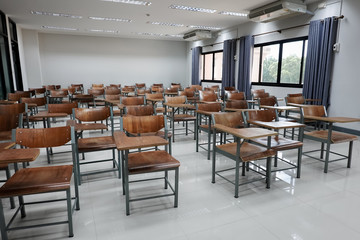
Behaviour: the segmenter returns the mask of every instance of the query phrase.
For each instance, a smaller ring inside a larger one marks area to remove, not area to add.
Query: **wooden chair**
[[[234,109],[249,109],[248,102],[245,100],[236,100],[232,101],[227,101],[225,104],[225,108]]]
[[[200,85],[190,85],[190,88],[196,91],[196,92],[199,91],[203,90],[203,87]]]
[[[19,202],[20,206],[8,224],[6,224],[5,219],[3,205],[0,203],[0,224],[2,239],[8,239],[7,235],[7,231],[29,228],[40,227],[61,224],[67,224],[69,229],[69,237],[73,237],[73,230],[72,217],[73,209],[80,210],[79,194],[76,175],[74,178],[74,186],[75,190],[74,205],[72,205],[71,188],[70,190],[72,175],[74,171],[76,174],[76,167],[73,154],[73,165],[69,165],[29,168],[24,168],[16,172],[0,189],[0,198],[19,196]],[[67,206],[67,221],[62,221],[17,227],[11,227],[13,220],[20,211],[22,219],[26,216],[25,205],[36,204],[61,201],[59,200],[66,200]],[[58,128],[34,129],[17,129],[15,135],[15,141],[22,146],[30,148],[39,148],[60,146],[72,140],[70,127],[56,127]],[[24,195],[30,195],[57,192],[62,191],[66,193],[66,199],[56,199],[34,202],[24,202]],[[74,148],[74,141],[72,143]]]
[[[135,83],[135,87],[138,89],[145,89],[146,88],[146,84],[144,83]]]
[[[228,101],[245,100],[246,100],[245,93],[243,92],[233,92],[229,91],[225,93],[225,100]]]
[[[37,95],[41,95],[45,96],[46,90],[46,88],[44,87],[40,88],[29,88],[29,91],[35,91],[35,96]]]
[[[105,100],[110,101],[117,101],[120,105],[120,99],[121,95],[119,94],[115,95],[105,95]],[[121,110],[119,109],[114,109],[113,106],[114,108],[114,104],[108,104],[113,108],[113,115],[116,116],[121,116]]]
[[[326,126],[321,130],[317,130],[309,132],[304,132],[304,137],[308,139],[320,142],[321,146],[320,150],[316,150],[303,152],[303,155],[324,162],[324,173],[328,173],[328,167],[329,163],[341,160],[347,160],[347,168],[351,168],[351,164],[353,141],[358,140],[357,136],[336,131],[333,131],[333,122],[336,122],[336,119],[333,121],[322,122],[321,117],[327,117],[325,106],[310,105],[301,108],[303,123],[305,122],[306,117],[320,117],[319,122]],[[344,142],[349,142],[348,155],[346,155],[336,152],[330,150],[331,144],[346,143]],[[311,153],[318,152],[320,151],[320,157],[318,158],[311,155]],[[335,155],[341,157],[336,159],[330,159],[330,154]],[[326,144],[326,151],[324,148]],[[325,160],[324,157],[324,151],[325,153]]]
[[[67,89],[63,89],[61,90],[50,90],[50,94],[49,94],[47,99],[47,103],[51,104],[58,103],[62,103],[64,98],[68,98],[67,102],[69,99],[69,90]]]
[[[10,101],[15,101],[19,102],[21,98],[30,98],[30,93],[8,93],[8,95],[7,99]]]
[[[136,90],[135,86],[125,86],[121,89],[121,93],[123,96],[134,95],[135,95],[135,88]]]
[[[120,89],[115,87],[116,88],[112,87],[114,88],[109,88],[105,89],[105,95],[119,95],[121,93]]]
[[[139,106],[127,106],[125,112],[126,116],[130,116],[128,115],[135,116],[147,116],[154,115],[154,108],[150,105],[141,105]]]
[[[299,131],[300,132],[298,141],[284,138],[277,136],[271,138],[271,148],[276,152],[274,164],[274,167],[278,167],[278,160],[280,160],[287,165],[287,167],[276,169],[272,172],[296,169],[297,173],[296,177],[300,179],[301,167],[302,152],[303,142],[303,128],[301,127]],[[281,121],[280,123],[275,109],[267,109],[265,110],[260,110],[250,111],[246,112],[245,122],[248,127],[252,125],[248,123],[252,121],[271,122],[279,122],[279,126],[281,126]],[[283,157],[278,157],[278,151],[292,150],[293,149],[298,149],[297,163],[295,164]],[[265,136],[264,138],[255,139],[251,140],[265,147],[267,146],[268,140]],[[279,131],[279,128],[274,130]],[[258,166],[261,168],[259,164]]]
[[[171,86],[169,87],[173,88],[177,88],[179,90],[183,89],[182,88],[180,83],[171,83]]]
[[[103,99],[105,98],[105,89],[103,88],[91,88],[93,89],[88,89],[88,94],[93,95],[95,98],[95,103],[91,102],[88,103],[90,107],[91,106],[95,106],[93,107],[100,106],[105,106],[105,103]]]
[[[266,93],[260,92],[256,92],[252,94],[252,99],[255,100],[260,99],[258,98],[263,98],[270,97],[270,94],[265,92]]]
[[[17,127],[22,126],[22,122],[23,118],[22,114],[25,112],[26,107],[24,103],[23,103],[18,104],[0,105],[0,142],[5,141],[10,141],[12,138],[12,129],[16,129]]]
[[[95,89],[103,89],[104,88],[104,84],[92,84],[92,87],[90,88]]]
[[[199,97],[195,95],[195,90],[191,88],[186,88],[182,91],[179,91],[179,96],[186,96],[188,102],[191,103],[196,103],[199,99]]]
[[[75,87],[78,93],[84,93],[84,89],[83,84],[71,84],[71,87]]]
[[[144,96],[149,93],[151,93],[151,89],[136,89],[136,96]]]
[[[212,118],[210,114],[215,113],[221,112],[222,111],[222,107],[221,103],[203,103],[201,104],[197,104],[196,107],[196,152],[198,152],[200,147],[207,151],[208,153],[207,157],[209,161],[210,160],[211,138],[211,134],[213,133],[212,124]],[[208,134],[208,138],[206,143],[199,144],[199,133],[200,131],[204,131]],[[207,122],[206,120],[205,124],[202,124],[202,116],[206,117]],[[202,145],[207,145],[207,149],[202,147]]]
[[[121,84],[110,84],[110,87],[115,87],[119,89],[121,89]]]
[[[196,137],[195,130],[196,126],[196,118],[195,116],[188,113],[189,110],[195,110],[195,106],[188,104],[187,101],[186,96],[177,96],[173,97],[165,96],[165,111],[168,115],[171,125],[173,142],[175,142],[175,128],[175,122],[180,122],[185,123],[185,135],[188,135],[188,131],[192,131],[188,128],[188,122],[193,122],[194,124],[194,141]],[[169,107],[172,110],[168,111]],[[182,129],[178,128],[176,130],[180,130]]]
[[[239,175],[240,168],[242,164],[242,176],[245,176],[245,170],[250,169],[247,167],[249,162],[261,159],[266,158],[266,187],[270,189],[271,163],[271,157],[275,155],[275,151],[270,148],[270,137],[277,135],[277,133],[263,129],[248,129],[246,128],[238,129],[239,126],[243,125],[243,118],[241,112],[232,112],[234,113],[216,114],[213,115],[214,128],[213,141],[212,172],[212,183],[215,183],[215,175],[219,175],[226,180],[235,185],[235,193],[234,197],[238,199],[239,193],[239,185],[265,179],[262,177],[259,179],[251,179],[251,181],[240,184]],[[222,172],[234,169],[234,168],[218,170],[216,170],[216,153],[220,153],[235,161],[235,180],[230,179],[226,176],[221,174]],[[235,142],[216,145],[216,132],[224,132],[234,136]],[[269,142],[268,147],[261,147],[248,142],[255,136],[268,136]],[[255,172],[256,172],[256,169],[251,169]],[[262,176],[265,174],[261,173]]]
[[[199,101],[202,102],[217,102],[218,100],[218,95],[213,91],[204,91],[200,90],[199,93]]]
[[[146,147],[154,147],[158,148],[159,145],[168,145],[167,137],[166,118],[164,115],[157,115],[155,116],[135,116],[123,117],[122,122],[123,129],[126,131],[136,135],[141,135],[137,137],[126,137],[126,134],[122,132],[117,132],[118,149],[122,151],[123,161],[123,193],[126,197],[126,215],[130,215],[130,202],[134,201],[150,199],[162,197],[174,196],[174,207],[178,207],[178,196],[179,174],[179,170],[180,162],[174,158],[166,151],[143,151],[129,154],[129,150]],[[160,179],[164,179],[164,188],[167,189],[169,184],[172,193],[153,196],[130,199],[129,183],[136,182],[138,181],[129,181],[129,176],[137,174],[150,174],[156,172],[164,172],[164,177],[159,179],[159,177],[142,180],[141,181]],[[141,136],[145,133],[157,131],[164,128],[165,129],[164,138],[166,139],[159,138],[156,136]],[[175,181],[174,188],[170,183],[168,173],[170,171],[175,171]]]
[[[79,180],[79,184],[81,184],[81,177],[84,176],[108,172],[117,171],[120,179],[120,160],[116,161],[115,154],[115,149],[116,147],[114,137],[113,138],[114,132],[113,116],[112,109],[108,107],[103,107],[99,108],[78,108],[74,109],[73,115],[77,122],[69,121],[68,124],[73,126],[77,132],[76,137],[76,155],[75,153],[78,172]],[[111,125],[111,136],[103,136],[82,138],[82,131],[97,130],[103,130],[107,129],[107,125],[100,123],[88,123],[90,122],[94,122],[107,120],[109,117]],[[80,162],[79,156],[80,152],[83,156],[83,161],[85,158],[85,153],[99,151],[103,151],[106,150],[112,150],[112,159],[93,160],[85,161]],[[113,169],[104,169],[96,171],[90,172],[81,172],[80,166],[85,164],[109,162],[109,161],[113,163]]]
[[[158,86],[152,86],[151,89],[151,93],[163,93],[164,91],[164,89],[162,87]]]
[[[165,108],[162,104],[164,100],[164,94],[162,93],[146,93],[145,96],[145,100],[147,104],[150,101],[151,101],[155,113],[165,113]],[[159,101],[152,101],[151,100],[161,100]]]
[[[91,105],[96,106],[96,104],[94,96],[90,94],[73,94],[71,97],[71,102],[77,102],[81,105],[85,105],[85,106],[89,107],[89,103],[91,103]]]

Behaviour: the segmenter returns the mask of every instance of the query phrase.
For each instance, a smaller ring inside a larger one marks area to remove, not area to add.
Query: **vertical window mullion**
[[[260,52],[259,67],[259,72],[258,81],[259,83],[263,81],[261,81],[262,77],[261,79],[262,73],[262,67],[263,63],[262,65],[263,53],[263,46],[260,47]]]
[[[300,68],[299,84],[301,84],[302,77],[304,73],[303,72],[304,61],[305,49],[305,44],[306,40],[303,40],[302,53]]]
[[[212,54],[213,59],[212,68],[212,79],[210,80],[214,81],[215,66],[215,53]]]
[[[278,65],[277,80],[277,84],[280,84],[281,79],[281,75],[282,61],[282,55],[283,47],[283,43],[280,43],[279,50]]]

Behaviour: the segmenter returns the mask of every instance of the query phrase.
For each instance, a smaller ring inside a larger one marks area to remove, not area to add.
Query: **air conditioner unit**
[[[307,9],[306,5],[301,2],[292,0],[283,0],[273,3],[269,4],[262,7],[251,10],[248,16],[251,21],[258,22],[268,22],[295,15],[307,13]]]
[[[189,41],[193,41],[205,39],[209,39],[213,37],[212,36],[211,31],[207,30],[196,30],[184,34],[183,39]]]

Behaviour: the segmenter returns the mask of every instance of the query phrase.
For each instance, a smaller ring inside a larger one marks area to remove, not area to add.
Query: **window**
[[[13,81],[12,77],[10,57],[8,39],[5,23],[6,23],[5,18],[5,14],[0,11],[0,19],[1,19],[0,23],[1,27],[0,36],[0,99],[5,99],[7,95],[7,93],[15,91],[14,90]]]
[[[252,84],[257,85],[282,86],[293,87],[302,87],[304,75],[305,63],[307,44],[307,37],[301,37],[303,38],[292,39],[275,42],[256,45],[254,47],[254,51],[252,75]]]
[[[202,82],[221,82],[222,78],[222,72],[223,52],[221,51],[216,51],[218,52],[213,52],[205,53],[201,55],[200,68],[200,78]]]
[[[23,86],[21,70],[20,60],[18,42],[16,29],[16,24],[10,19],[9,18],[9,23],[11,39],[11,48],[12,52],[14,69],[16,84],[16,89],[20,91],[24,90],[23,89]]]

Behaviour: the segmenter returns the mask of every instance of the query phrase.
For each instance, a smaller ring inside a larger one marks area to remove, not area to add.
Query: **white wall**
[[[22,70],[24,85],[24,90],[26,85],[30,88],[35,88],[40,87],[43,85],[41,69],[40,59],[39,46],[38,35],[36,31],[22,29],[21,34],[22,32],[22,40],[23,44],[19,44],[22,48],[21,54],[23,52],[23,56],[19,55],[22,60]]]
[[[162,41],[116,38],[50,34],[39,33],[39,44],[43,84],[60,84],[66,87],[72,83],[84,83],[84,88],[89,88],[92,83],[103,83],[107,85],[113,83],[119,83],[126,85],[145,82],[149,86],[153,83],[164,83],[164,86],[170,86],[170,82],[176,82],[184,85],[189,81],[186,77],[186,43],[174,41]]]

